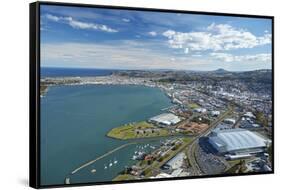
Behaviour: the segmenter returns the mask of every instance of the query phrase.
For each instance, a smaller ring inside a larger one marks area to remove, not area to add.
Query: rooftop
[[[149,121],[156,122],[162,124],[168,125],[175,124],[181,121],[179,117],[171,113],[164,113],[159,115],[158,115],[149,119]]]
[[[212,137],[211,135],[210,140],[214,146],[215,145],[218,148],[223,148],[225,152],[229,152],[238,150],[256,148],[266,147],[268,142],[270,141],[253,132],[247,130],[241,129],[229,129],[225,130],[216,130],[212,132]]]

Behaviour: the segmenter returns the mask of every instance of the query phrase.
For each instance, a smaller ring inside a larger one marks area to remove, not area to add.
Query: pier
[[[164,108],[162,108],[161,111],[166,111],[176,107],[178,105],[174,105]]]
[[[133,144],[135,144],[138,142],[130,142],[132,143],[128,143],[120,146],[106,153],[99,157],[84,164],[72,171],[71,174],[74,174],[80,170],[90,165],[103,158],[121,149]]]

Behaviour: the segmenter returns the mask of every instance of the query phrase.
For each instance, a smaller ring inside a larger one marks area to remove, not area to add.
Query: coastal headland
[[[159,128],[156,126],[152,124],[145,121],[141,121],[143,122],[136,122],[123,125],[119,127],[114,128],[107,133],[107,136],[113,138],[124,140],[141,138],[160,137],[162,137],[172,135],[172,134],[169,130],[161,128]]]

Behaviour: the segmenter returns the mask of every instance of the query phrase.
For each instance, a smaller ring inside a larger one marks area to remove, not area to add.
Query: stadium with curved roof
[[[271,142],[263,137],[253,132],[243,129],[229,129],[225,130],[213,130],[209,137],[209,142],[212,146],[214,148],[220,153],[233,153],[237,154],[244,153],[255,153],[262,152],[268,147]]]

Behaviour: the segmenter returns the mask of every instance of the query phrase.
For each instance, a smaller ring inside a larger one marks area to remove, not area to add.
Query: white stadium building
[[[252,154],[262,152],[268,147],[271,142],[271,141],[253,132],[243,129],[226,129],[224,130],[213,130],[210,135],[208,139],[209,142],[212,146],[218,153],[225,154],[229,153],[230,154]]]

